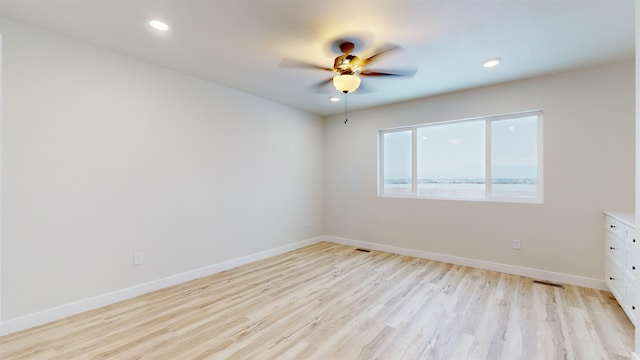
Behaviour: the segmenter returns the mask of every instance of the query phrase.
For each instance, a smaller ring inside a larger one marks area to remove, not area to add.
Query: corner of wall
[[[2,140],[3,136],[3,93],[3,61],[2,63],[3,55],[3,39],[2,28],[0,25],[0,204],[3,204],[2,197],[3,190],[2,181],[3,175],[2,171],[3,167],[2,164],[3,154],[2,156],[3,142]],[[2,206],[0,206],[0,329],[1,329],[3,317],[2,306],[2,236],[2,218],[3,220],[2,211]]]
[[[636,158],[635,175],[635,197],[636,223],[639,224],[640,217],[638,213],[640,209],[640,129],[640,0],[635,0],[635,24],[636,44],[635,53],[636,51],[635,62],[635,116],[636,120],[635,123],[636,131],[635,142],[635,154]],[[635,350],[640,352],[640,331],[636,328],[635,335]],[[633,358],[639,360],[637,353],[633,353]],[[640,284],[640,279],[637,279],[638,283],[636,284]],[[640,290],[640,285],[635,287]],[[639,296],[637,293],[636,295],[637,299]]]

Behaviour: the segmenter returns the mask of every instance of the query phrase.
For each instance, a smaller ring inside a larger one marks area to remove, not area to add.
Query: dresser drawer
[[[637,300],[637,295],[635,289],[635,287],[631,281],[626,281],[625,296],[623,307],[633,324],[637,325],[638,314],[639,306],[636,302]]]
[[[624,237],[624,224],[616,219],[612,218],[613,217],[606,216],[605,219],[605,225],[607,230],[612,233],[622,238]]]
[[[611,292],[617,300],[624,308],[624,304],[626,299],[626,281],[623,275],[618,268],[613,265],[610,260],[605,260],[605,279],[607,286]]]
[[[625,269],[626,264],[626,260],[627,255],[625,249],[625,243],[623,239],[615,235],[610,232],[606,232],[606,242],[605,255],[617,268]]]
[[[638,274],[640,271],[640,264],[638,264],[640,247],[637,242],[634,228],[628,227],[627,225],[626,230],[625,253],[626,257],[625,266],[625,273],[634,285],[637,280]]]

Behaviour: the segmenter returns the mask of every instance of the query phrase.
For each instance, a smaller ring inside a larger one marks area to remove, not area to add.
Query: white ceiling
[[[338,55],[332,43],[341,38],[355,39],[359,47],[354,52],[362,57],[389,43],[400,45],[403,50],[392,53],[371,65],[370,69],[418,68],[413,78],[363,78],[363,83],[371,91],[349,94],[349,109],[357,109],[614,61],[634,58],[634,0],[511,0],[493,1],[471,0],[369,0],[296,0],[0,0],[0,14],[27,23],[252,94],[322,115],[342,112],[344,104],[328,102],[330,95],[340,93],[328,86],[325,92],[318,92],[310,86],[330,77],[331,73],[318,70],[281,68],[280,63],[284,58],[308,61],[321,66],[332,67],[334,58]],[[152,18],[164,19],[172,28],[168,33],[159,33],[147,26],[147,21]],[[504,62],[496,68],[486,69],[480,66],[484,59],[502,57]]]

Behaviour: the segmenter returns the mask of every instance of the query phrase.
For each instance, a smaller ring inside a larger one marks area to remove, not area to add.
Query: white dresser
[[[608,287],[633,323],[635,326],[640,319],[638,314],[640,306],[637,295],[636,282],[636,278],[640,272],[640,266],[638,255],[640,243],[636,241],[635,226],[635,215],[631,213],[605,212],[605,224],[606,228],[605,233],[605,279]]]

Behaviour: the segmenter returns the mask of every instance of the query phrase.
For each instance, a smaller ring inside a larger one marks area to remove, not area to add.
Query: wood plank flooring
[[[308,247],[48,324],[0,338],[0,359],[342,359],[528,359],[629,359],[633,346],[633,327],[611,295],[606,292],[566,285],[563,289],[534,283],[528,278],[375,251],[363,252],[347,246],[323,242]]]

